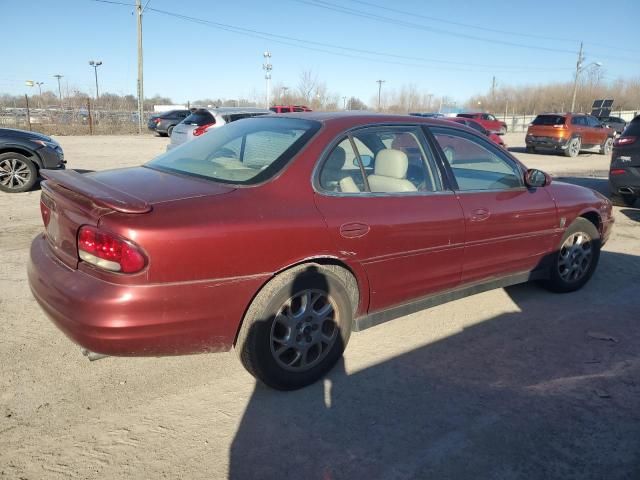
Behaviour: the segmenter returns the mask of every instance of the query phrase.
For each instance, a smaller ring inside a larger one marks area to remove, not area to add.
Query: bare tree
[[[312,72],[312,70],[306,70],[301,73],[299,80],[298,87],[298,92],[304,101],[305,104],[310,104],[312,100],[314,92],[318,86],[318,79],[317,75]]]

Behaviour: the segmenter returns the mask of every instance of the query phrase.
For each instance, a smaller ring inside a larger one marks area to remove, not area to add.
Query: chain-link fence
[[[26,108],[0,108],[0,127],[38,131],[46,134],[61,135],[110,134],[132,134],[138,132],[138,113],[134,111],[119,111],[99,109],[95,110],[90,106],[77,108],[30,108],[28,112]],[[152,112],[145,112],[143,120],[143,131],[147,132],[147,121]]]

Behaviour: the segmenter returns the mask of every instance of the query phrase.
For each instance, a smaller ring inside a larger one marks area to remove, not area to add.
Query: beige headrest
[[[383,149],[377,153],[375,161],[375,167],[374,172],[377,175],[401,179],[405,179],[408,167],[408,157],[404,152],[394,149]]]

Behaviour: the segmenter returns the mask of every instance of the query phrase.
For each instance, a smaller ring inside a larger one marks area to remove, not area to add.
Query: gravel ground
[[[0,478],[22,479],[165,478],[445,479],[478,478],[505,479],[640,479],[640,336],[637,289],[640,278],[639,210],[617,207],[614,234],[604,249],[597,274],[583,290],[569,295],[553,295],[531,284],[495,290],[408,316],[352,336],[344,359],[326,380],[301,391],[282,394],[255,384],[232,353],[165,358],[108,358],[92,363],[46,319],[29,292],[25,269],[30,241],[42,229],[38,205],[39,191],[0,196],[0,293]],[[167,140],[146,136],[60,137],[71,169],[96,170],[140,164],[164,150]],[[586,153],[577,158],[523,154],[523,134],[507,134],[506,141],[526,164],[606,192],[607,157]]]

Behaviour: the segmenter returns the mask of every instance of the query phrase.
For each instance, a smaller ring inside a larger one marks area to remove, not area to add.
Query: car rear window
[[[565,124],[565,117],[558,115],[538,115],[531,124],[533,125],[552,126],[557,125],[561,125]]]
[[[206,110],[199,110],[186,117],[183,123],[190,125],[203,126],[201,125],[215,124],[215,118],[211,113]]]
[[[234,122],[213,130],[199,138],[163,154],[146,164],[150,168],[196,176],[224,183],[243,185],[250,185],[260,183],[271,178],[280,171],[320,128],[320,122],[279,117],[256,117],[238,122]]]
[[[458,116],[456,117],[467,118],[474,118],[474,115],[472,114],[465,114],[461,113],[456,115]]]
[[[637,116],[629,123],[622,134],[624,136],[640,136],[640,116]]]

